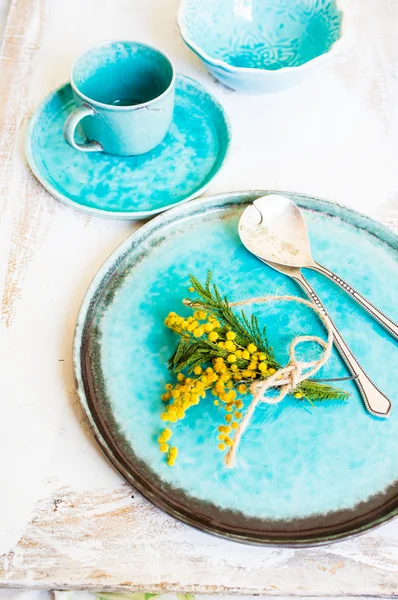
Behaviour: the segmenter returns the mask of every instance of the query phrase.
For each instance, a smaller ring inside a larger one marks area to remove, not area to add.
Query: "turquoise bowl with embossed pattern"
[[[343,13],[338,4],[338,0],[182,0],[178,15],[178,23],[183,40],[203,61],[209,72],[227,86],[242,92],[253,93],[277,92],[296,84],[311,73],[314,67],[329,56],[342,37],[343,25]]]

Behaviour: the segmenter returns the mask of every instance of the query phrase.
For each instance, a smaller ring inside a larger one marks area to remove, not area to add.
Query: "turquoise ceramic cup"
[[[71,83],[76,107],[66,120],[64,128],[65,139],[74,149],[85,152],[103,152],[115,155],[127,156],[145,154],[160,144],[168,131],[173,116],[175,81],[175,72],[171,61],[159,50],[141,43],[129,41],[115,41],[101,44],[90,49],[77,58],[71,69]],[[75,140],[76,128],[80,124],[87,138],[85,144]]]

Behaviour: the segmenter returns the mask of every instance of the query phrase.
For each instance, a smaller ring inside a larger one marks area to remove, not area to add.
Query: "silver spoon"
[[[367,375],[353,354],[331,319],[316,293],[302,274],[300,265],[287,265],[275,262],[271,259],[287,258],[290,254],[293,263],[303,247],[302,242],[293,244],[289,235],[285,239],[281,236],[288,234],[288,226],[281,224],[277,232],[268,225],[268,221],[272,221],[272,214],[267,216],[267,223],[264,218],[265,212],[264,202],[271,196],[267,196],[256,201],[245,209],[240,219],[239,226],[239,234],[242,242],[248,250],[254,254],[261,260],[276,270],[290,277],[299,284],[308,297],[314,302],[327,318],[332,329],[336,347],[347,366],[356,383],[367,410],[372,414],[379,417],[388,417],[391,410],[391,402],[377,387]],[[265,251],[263,253],[261,241],[265,237],[264,247]],[[305,228],[305,233],[307,240],[307,246],[309,250],[308,236]],[[277,251],[273,250],[272,244],[274,244]]]
[[[311,254],[310,244],[306,225],[302,214],[298,206],[291,200],[283,196],[273,194],[256,199],[253,204],[261,214],[261,228],[257,230],[251,230],[250,235],[251,251],[264,260],[291,267],[309,268],[322,274],[338,285],[342,289],[365,310],[394,338],[398,340],[398,325],[390,319],[350,285],[331,271],[314,260]]]

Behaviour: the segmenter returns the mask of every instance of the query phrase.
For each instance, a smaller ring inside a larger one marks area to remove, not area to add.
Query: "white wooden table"
[[[227,108],[234,129],[231,157],[210,192],[252,188],[288,189],[314,194],[355,206],[398,228],[398,35],[398,0],[349,0],[347,46],[342,55],[306,83],[279,96],[243,97],[215,83],[180,39],[174,19],[179,0],[13,0],[0,56],[0,278],[1,289],[0,516],[0,586],[16,587],[102,589],[279,595],[368,595],[389,596],[398,595],[398,521],[351,541],[311,550],[273,549],[241,546],[200,533],[163,514],[123,482],[99,451],[83,418],[74,388],[71,360],[72,335],[80,303],[92,276],[115,247],[139,225],[98,219],[68,209],[48,195],[29,172],[23,154],[24,133],[29,116],[42,97],[65,80],[73,57],[93,43],[110,38],[141,39],[162,48],[174,59],[177,69],[203,82]]]

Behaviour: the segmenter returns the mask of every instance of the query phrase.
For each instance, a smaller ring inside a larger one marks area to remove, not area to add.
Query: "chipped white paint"
[[[243,97],[215,83],[180,39],[175,22],[178,0],[13,0],[0,55],[0,284],[1,288],[0,519],[0,585],[9,587],[135,589],[217,593],[288,595],[372,595],[389,596],[398,595],[398,521],[354,540],[314,550],[290,550],[247,547],[210,537],[181,524],[160,512],[125,484],[100,453],[82,416],[74,389],[71,362],[73,329],[79,306],[89,282],[109,253],[138,225],[91,218],[67,208],[51,198],[28,172],[23,155],[23,139],[28,115],[45,94],[67,79],[70,62],[78,53],[95,42],[111,38],[134,38],[157,45],[172,57],[178,70],[194,77],[209,87],[229,112],[233,127],[233,145],[230,159],[210,191],[252,188],[290,189],[322,196],[371,212],[398,229],[398,180],[395,173],[398,153],[398,0],[349,0],[347,44],[334,63],[297,88],[277,96]]]

